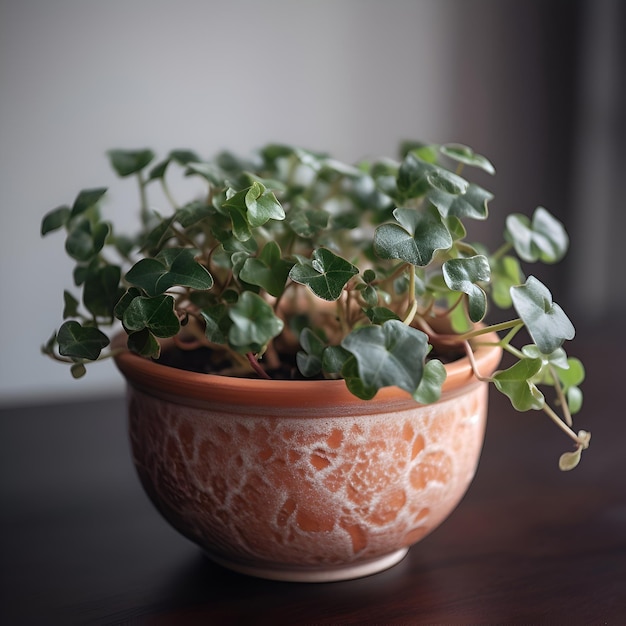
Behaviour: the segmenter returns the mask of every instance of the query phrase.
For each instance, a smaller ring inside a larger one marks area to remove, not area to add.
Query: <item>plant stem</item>
[[[267,373],[261,366],[255,356],[252,352],[247,352],[246,356],[250,365],[255,372],[262,378],[267,379],[272,379]]]
[[[543,410],[557,426],[571,438],[575,442],[579,445],[586,447],[586,442],[577,435],[555,412],[549,405],[546,404],[543,406]]]
[[[497,332],[513,328],[519,325],[520,327],[524,324],[520,318],[513,320],[496,324],[462,334],[458,336],[458,341],[464,341],[475,337],[493,332]]]
[[[560,405],[561,405],[565,421],[570,428],[573,424],[573,420],[570,412],[568,403],[563,391],[560,381],[553,365],[549,365],[549,369],[554,382],[554,385]]]
[[[507,252],[513,247],[512,244],[507,242],[507,243],[503,244],[499,249],[494,252],[491,256],[492,259],[496,260],[503,256]]]
[[[409,301],[409,307],[404,319],[403,322],[406,325],[410,325],[416,313],[418,305],[417,301],[415,297],[415,273],[414,268],[411,267],[411,270],[409,274],[409,291],[408,295]]]

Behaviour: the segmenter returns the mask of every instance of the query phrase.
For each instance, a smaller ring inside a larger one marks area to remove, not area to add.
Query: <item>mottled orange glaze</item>
[[[324,580],[324,572],[374,562],[415,543],[442,522],[462,498],[475,472],[483,440],[486,413],[487,385],[474,379],[466,360],[452,364],[441,401],[429,406],[420,406],[399,389],[383,389],[372,402],[359,401],[347,392],[343,381],[263,381],[234,379],[172,370],[126,353],[116,359],[129,384],[128,397],[130,432],[135,464],[147,493],[170,523],[220,562],[241,570],[277,578],[290,578],[290,572],[308,572],[306,580]],[[475,354],[482,373],[488,376],[499,363],[500,351],[496,348],[480,348]]]

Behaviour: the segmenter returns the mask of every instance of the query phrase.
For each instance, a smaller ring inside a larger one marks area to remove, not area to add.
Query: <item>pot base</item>
[[[319,583],[343,581],[360,578],[375,574],[390,568],[402,561],[410,548],[406,547],[374,559],[359,563],[341,566],[310,568],[259,566],[233,561],[223,557],[207,553],[209,559],[226,568],[239,573],[264,579],[288,582]]]

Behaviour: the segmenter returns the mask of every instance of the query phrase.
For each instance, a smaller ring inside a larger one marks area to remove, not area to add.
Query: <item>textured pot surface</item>
[[[240,571],[275,579],[315,581],[337,580],[370,574],[395,564],[412,545],[440,524],[458,504],[474,475],[483,442],[488,386],[473,377],[466,359],[447,366],[448,375],[441,401],[429,406],[418,406],[404,391],[385,388],[369,403],[353,398],[342,381],[266,381],[227,378],[174,370],[126,353],[116,359],[127,380],[130,433],[135,464],[146,492],[171,525],[204,548],[214,560]],[[482,348],[475,353],[481,374],[489,375],[499,363],[500,349]]]

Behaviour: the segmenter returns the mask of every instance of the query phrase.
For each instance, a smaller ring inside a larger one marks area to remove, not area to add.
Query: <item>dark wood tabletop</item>
[[[124,399],[116,397],[70,403],[7,407],[0,411],[0,516],[0,624],[407,624],[626,624],[626,415],[619,396],[626,385],[626,368],[602,362],[626,336],[611,336],[603,323],[572,343],[570,351],[582,357],[586,363],[585,408],[578,425],[593,432],[592,444],[578,469],[564,474],[557,469],[557,456],[568,448],[568,442],[540,413],[517,414],[503,397],[493,392],[485,447],[476,477],[463,501],[443,525],[413,547],[402,563],[383,573],[353,581],[322,584],[280,583],[252,578],[230,572],[208,561],[198,549],[163,522],[143,493],[131,465],[125,428]]]

